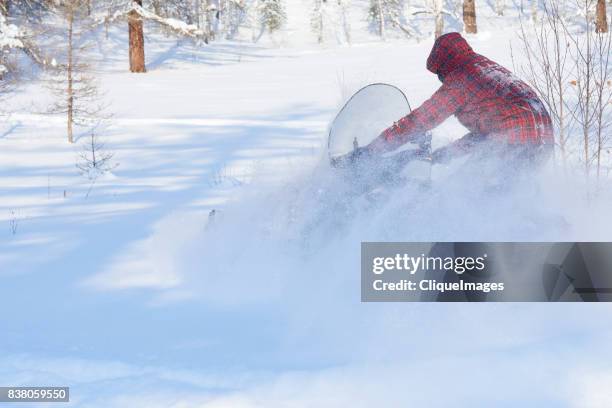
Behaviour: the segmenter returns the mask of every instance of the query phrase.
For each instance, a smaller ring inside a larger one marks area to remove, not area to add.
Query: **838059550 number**
[[[69,402],[69,387],[0,387],[0,402]]]

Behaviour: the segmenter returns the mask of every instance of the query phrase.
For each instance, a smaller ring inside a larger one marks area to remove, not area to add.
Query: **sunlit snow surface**
[[[326,128],[348,95],[369,82],[397,84],[416,107],[440,85],[423,67],[432,41],[373,43],[335,49],[269,48],[232,43],[217,44],[205,50],[153,40],[147,54],[150,72],[139,77],[125,73],[125,53],[109,45],[101,76],[115,115],[106,140],[119,166],[93,186],[74,167],[77,150],[64,142],[62,119],[38,115],[46,97],[37,84],[26,85],[10,100],[13,111],[0,134],[0,278],[0,385],[71,385],[71,406],[86,407],[411,407],[484,406],[507,407],[604,407],[612,399],[610,306],[606,305],[506,304],[360,304],[359,247],[363,240],[610,240],[609,191],[588,196],[575,176],[564,178],[552,168],[544,169],[532,185],[502,194],[486,193],[487,167],[466,167],[462,161],[432,169],[432,186],[426,193],[413,186],[389,190],[371,199],[353,194],[327,165]],[[510,67],[509,33],[471,38],[475,49]],[[434,148],[460,136],[466,131],[453,120],[434,132]],[[110,42],[124,43],[123,33],[114,33]],[[10,230],[12,219],[18,224],[15,235]]]

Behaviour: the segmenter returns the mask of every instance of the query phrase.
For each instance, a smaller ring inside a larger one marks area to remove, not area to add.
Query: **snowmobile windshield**
[[[338,157],[349,153],[357,148],[367,146],[376,138],[391,124],[399,118],[403,117],[411,111],[406,97],[401,90],[391,85],[385,84],[372,84],[361,89],[348,101],[334,120],[330,128],[328,145],[330,157]]]

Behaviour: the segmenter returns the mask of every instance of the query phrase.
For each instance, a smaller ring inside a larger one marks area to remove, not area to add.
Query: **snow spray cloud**
[[[487,188],[491,183],[484,162],[471,167],[464,159],[441,166],[433,166],[431,186],[426,189],[412,183],[396,189],[380,189],[365,195],[352,193],[360,186],[349,185],[330,168],[325,157],[318,165],[287,176],[286,182],[270,186],[258,177],[243,187],[235,200],[219,209],[214,224],[202,229],[175,259],[182,260],[175,270],[188,271],[183,277],[184,288],[193,293],[193,299],[224,319],[238,319],[258,328],[258,341],[248,348],[231,332],[212,327],[218,340],[233,348],[236,358],[263,367],[301,367],[351,365],[366,367],[391,362],[411,366],[416,362],[445,366],[444,361],[478,352],[504,353],[518,349],[530,349],[529,361],[537,359],[552,370],[555,358],[545,346],[551,337],[569,340],[555,349],[570,356],[578,345],[570,339],[607,330],[608,305],[586,304],[577,309],[573,304],[524,304],[362,303],[360,297],[360,244],[365,241],[506,241],[609,240],[612,229],[607,212],[612,199],[603,192],[589,202],[581,179],[563,179],[551,168],[543,168],[529,185],[516,184],[503,195]],[[462,371],[458,370],[455,377],[461,379]],[[379,383],[391,378],[380,376]],[[388,350],[403,350],[391,355]]]
[[[243,187],[236,200],[220,209],[214,224],[202,231],[179,257],[184,263],[177,270],[192,271],[185,276],[185,286],[198,292],[198,297],[216,304],[239,304],[283,299],[287,285],[316,285],[315,279],[329,280],[331,276],[358,276],[360,242],[506,242],[608,241],[612,234],[612,220],[608,213],[612,198],[610,191],[600,191],[597,196],[588,195],[582,179],[560,174],[551,164],[533,173],[515,177],[513,183],[508,182],[504,165],[491,160],[462,158],[445,165],[434,165],[431,171],[431,183],[425,189],[422,184],[387,185],[375,186],[346,178],[346,174],[330,168],[326,160],[301,174],[293,174],[281,185],[267,185],[256,177],[250,185]]]

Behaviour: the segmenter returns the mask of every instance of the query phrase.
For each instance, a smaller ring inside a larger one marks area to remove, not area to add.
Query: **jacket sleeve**
[[[432,96],[419,107],[401,119],[383,132],[371,145],[374,150],[389,151],[413,140],[419,135],[436,127],[453,115],[464,102],[463,92],[456,85],[444,83]]]

